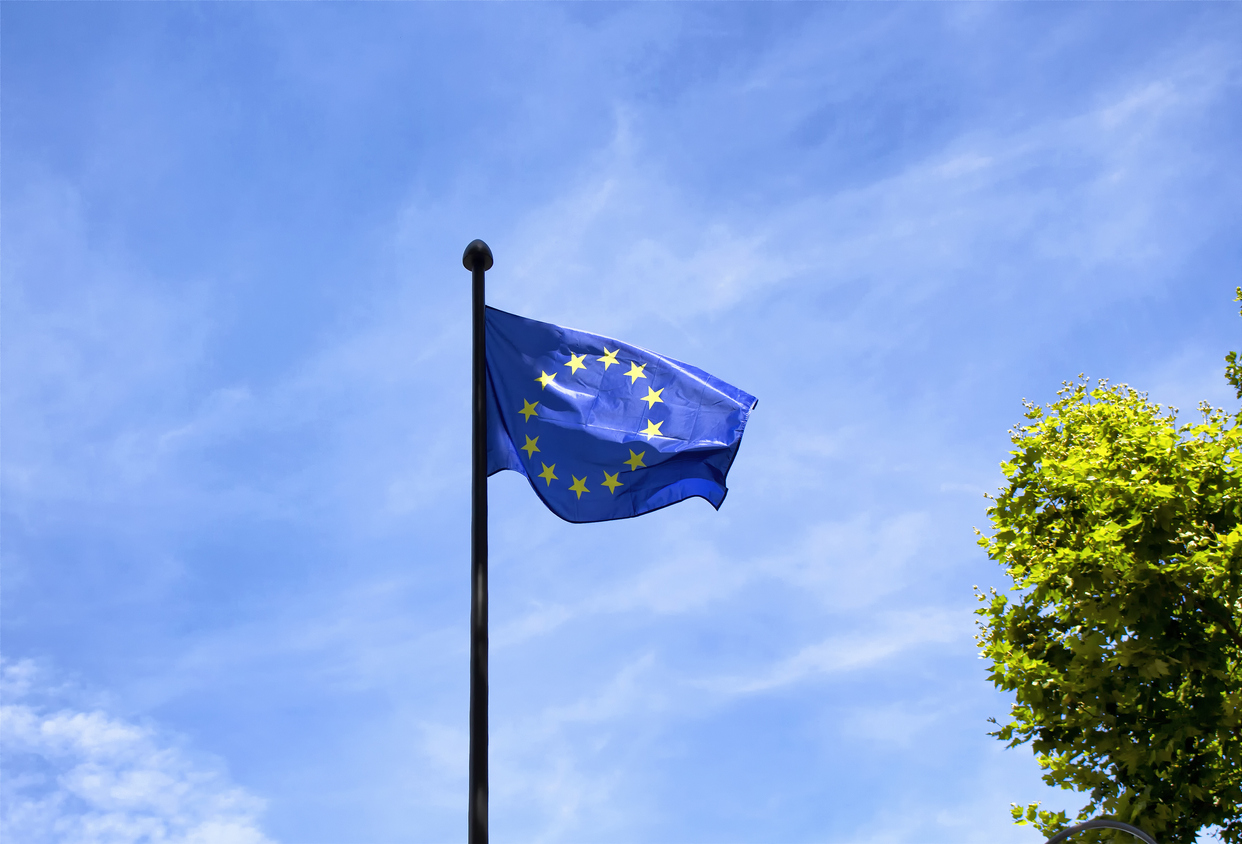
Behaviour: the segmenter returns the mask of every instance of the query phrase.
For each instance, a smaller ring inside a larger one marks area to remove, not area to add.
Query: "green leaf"
[[[1203,422],[1179,427],[1175,414],[1127,386],[1081,381],[1065,384],[1053,404],[1026,407],[1027,423],[1010,432],[1014,448],[1001,470],[1006,482],[986,512],[993,531],[978,542],[1010,578],[1010,589],[977,594],[980,650],[992,684],[1015,695],[1009,718],[990,733],[1010,746],[1031,745],[1046,782],[1087,796],[1079,819],[1105,814],[1136,824],[1168,844],[1193,844],[1200,829],[1213,825],[1226,844],[1242,844],[1242,472],[1236,470],[1242,447],[1242,413],[1201,406]],[[1043,811],[1035,804],[1011,806],[1014,820],[1050,836],[1070,823],[1067,814]],[[1226,373],[1242,399],[1242,377],[1236,353],[1229,353]]]

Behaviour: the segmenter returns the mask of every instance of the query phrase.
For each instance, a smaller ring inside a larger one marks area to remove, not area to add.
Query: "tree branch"
[[[1200,595],[1188,589],[1174,579],[1174,585],[1193,601],[1198,601],[1201,606],[1222,623],[1230,637],[1242,653],[1242,637],[1226,611],[1217,608],[1215,600],[1209,596]]]

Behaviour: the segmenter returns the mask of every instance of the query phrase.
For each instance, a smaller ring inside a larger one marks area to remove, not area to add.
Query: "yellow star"
[[[589,491],[585,486],[585,477],[581,479],[571,475],[574,481],[569,490],[577,492],[577,498],[580,499],[582,494]]]
[[[638,468],[645,467],[643,460],[646,451],[636,453],[630,450],[630,459],[624,462],[634,471]]]
[[[543,467],[543,472],[539,473],[538,477],[545,480],[548,486],[550,486],[551,481],[557,479],[553,471],[555,467],[555,463],[551,466],[541,463]]]
[[[539,381],[544,389],[552,382],[556,376],[556,372],[550,375],[548,373],[541,371],[541,376],[533,380]]]
[[[664,403],[660,395],[663,391],[664,388],[654,391],[649,387],[647,396],[641,399],[649,404],[649,408],[653,407],[655,403]]]
[[[646,378],[644,371],[646,363],[639,367],[636,363],[631,362],[631,370],[624,374],[631,378],[632,385],[639,378]]]
[[[615,488],[624,485],[616,479],[619,473],[610,474],[604,471],[605,479],[602,484],[609,488],[611,493],[615,495]]]
[[[533,453],[540,451],[537,445],[537,441],[539,437],[532,438],[526,435],[526,444],[520,449],[528,453],[528,459],[533,456]]]
[[[649,420],[646,429],[638,433],[645,435],[649,442],[652,436],[662,436],[660,429],[663,423]]]
[[[608,351],[605,346],[604,350],[606,354],[597,358],[599,361],[603,362],[606,370],[613,364],[620,363],[616,358],[616,356],[620,350]]]
[[[572,372],[575,373],[580,369],[586,366],[584,362],[583,362],[587,354],[575,355],[571,353],[571,359],[565,366],[570,367]]]
[[[532,403],[528,401],[524,400],[524,406],[520,412],[528,423],[530,416],[538,416],[536,409],[539,402]]]

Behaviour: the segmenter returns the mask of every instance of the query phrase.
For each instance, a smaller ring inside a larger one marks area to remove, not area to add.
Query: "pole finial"
[[[493,265],[493,256],[489,246],[480,239],[475,239],[467,246],[463,255],[463,264],[466,269],[473,271],[477,268],[484,271],[491,269]]]

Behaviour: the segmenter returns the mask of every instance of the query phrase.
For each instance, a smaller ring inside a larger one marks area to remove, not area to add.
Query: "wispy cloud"
[[[870,667],[912,649],[940,646],[967,638],[969,620],[959,615],[933,611],[929,612],[895,614],[885,618],[879,631],[870,635],[861,633],[834,637],[804,647],[790,656],[752,676],[726,677],[705,681],[707,686],[729,695],[747,694],[770,691],[811,679]]]
[[[270,802],[270,827],[289,839],[446,840],[461,832],[465,782],[468,572],[468,286],[460,249],[479,235],[497,252],[488,297],[498,307],[619,337],[699,365],[760,397],[720,512],[697,500],[630,522],[570,527],[550,516],[512,472],[491,479],[493,816],[497,840],[1018,841],[1004,807],[1043,790],[1030,757],[994,750],[983,720],[1008,704],[989,689],[971,643],[969,584],[998,575],[972,541],[1023,393],[1037,399],[1083,367],[1167,392],[1187,408],[1220,377],[1219,343],[1237,332],[1202,315],[1227,304],[1242,181],[1237,163],[1237,15],[1223,7],[1145,7],[1119,29],[1111,7],[622,6],[376,6],[369,9],[26,7],[6,16],[4,207],[4,615],[6,651],[47,653],[116,694],[116,704],[49,690],[46,678],[10,698],[15,768],[12,829],[93,834],[89,818],[179,842],[219,819],[260,836],[260,805],[181,739],[129,713],[160,712],[161,724],[211,740]],[[96,21],[76,36],[56,15]],[[460,51],[462,31],[485,49]]]
[[[4,772],[0,832],[6,840],[44,844],[271,844],[259,824],[265,801],[230,782],[219,761],[199,754],[189,755],[181,743],[151,726],[126,721],[97,708],[84,710],[65,705],[64,692],[48,682],[47,674],[28,661],[1,663],[3,704],[0,720]]]

